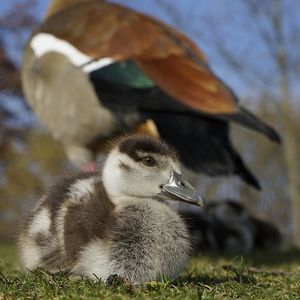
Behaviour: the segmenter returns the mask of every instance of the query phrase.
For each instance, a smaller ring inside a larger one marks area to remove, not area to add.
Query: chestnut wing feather
[[[50,18],[40,26],[39,31],[49,33],[69,42],[85,54],[95,59],[109,57],[117,61],[122,61],[130,59],[134,60],[147,75],[163,90],[176,100],[196,110],[212,114],[232,114],[238,111],[236,99],[229,89],[213,74],[207,65],[206,58],[193,42],[181,33],[162,23],[150,17],[115,4],[92,2],[81,5],[77,5]]]

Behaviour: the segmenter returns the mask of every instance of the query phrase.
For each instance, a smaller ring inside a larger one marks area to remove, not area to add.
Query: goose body
[[[123,132],[132,132],[147,120],[157,129],[145,127],[150,133],[157,133],[168,142],[176,146],[185,166],[194,171],[214,175],[237,175],[254,187],[259,188],[258,181],[245,164],[231,143],[229,136],[229,122],[233,121],[262,133],[277,142],[280,138],[274,130],[238,104],[236,96],[211,70],[204,55],[192,41],[180,32],[153,18],[122,6],[104,1],[92,0],[52,0],[44,20],[40,26],[34,31],[25,48],[22,75],[23,88],[27,99],[36,114],[58,140],[62,142],[70,160],[81,166],[92,161],[99,144],[105,139]]]
[[[167,200],[175,198],[190,202],[194,196],[196,201],[201,201],[194,195],[195,190],[179,176],[182,187],[174,185],[175,181],[171,177],[180,172],[174,152],[163,142],[146,137],[137,136],[124,139],[116,145],[108,157],[102,173],[84,173],[74,176],[68,176],[60,180],[42,197],[26,220],[19,237],[20,256],[24,267],[30,270],[40,267],[53,271],[60,269],[67,271],[74,275],[79,275],[94,279],[98,278],[105,280],[111,275],[118,275],[135,283],[153,280],[159,280],[163,275],[174,277],[182,270],[189,256],[191,248],[190,238],[186,225],[177,212],[168,205]]]

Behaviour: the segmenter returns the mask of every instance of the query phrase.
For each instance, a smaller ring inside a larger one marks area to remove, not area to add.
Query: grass
[[[184,273],[174,280],[149,283],[142,286],[134,286],[124,283],[107,286],[102,283],[85,280],[71,281],[62,273],[50,274],[42,270],[38,270],[29,275],[20,272],[14,247],[10,245],[0,245],[0,299],[115,299],[215,299],[300,299],[300,251],[294,250],[288,250],[278,253],[263,253],[252,256],[245,259],[241,257],[220,257],[215,255],[205,256],[200,256],[191,260]]]

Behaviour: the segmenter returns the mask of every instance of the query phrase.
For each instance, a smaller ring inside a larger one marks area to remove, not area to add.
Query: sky
[[[164,21],[182,31],[192,38],[206,55],[212,68],[217,74],[221,78],[240,96],[245,98],[253,93],[253,91],[259,91],[263,88],[275,89],[278,85],[278,77],[275,75],[279,72],[274,65],[268,51],[268,46],[263,43],[257,33],[256,25],[247,14],[243,1],[237,0],[131,0],[111,0],[111,2],[119,3],[153,16]],[[286,31],[290,31],[291,27],[299,29],[294,35],[300,35],[300,19],[297,12],[300,12],[300,1],[296,0],[284,0],[286,15],[284,19]],[[241,71],[240,75],[224,58],[216,49],[216,44],[214,40],[223,45],[228,51],[238,58],[242,67],[251,73],[244,75]],[[37,0],[38,4],[36,10],[36,15],[41,19],[48,5],[48,0]],[[293,56],[300,59],[300,37],[288,38],[293,42],[298,39],[297,48],[292,43],[289,47]],[[24,0],[0,0],[0,12],[4,11],[16,3],[24,2]],[[293,85],[296,94],[298,95],[298,75]],[[16,53],[15,58],[16,61],[21,60],[21,53]],[[260,83],[260,77],[267,78],[268,83]],[[262,19],[262,25],[269,31],[268,24]],[[267,0],[261,4],[266,4]]]

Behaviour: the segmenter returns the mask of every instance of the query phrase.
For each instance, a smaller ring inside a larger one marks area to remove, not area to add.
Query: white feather
[[[29,237],[24,235],[20,240],[21,244],[20,249],[20,257],[23,265],[25,269],[32,270],[38,267],[41,262],[42,255],[41,250],[41,248]]]
[[[73,272],[90,278],[95,280],[98,278],[105,281],[111,273],[111,265],[109,257],[109,252],[108,245],[106,245],[99,239],[98,239],[91,242],[84,247],[81,251],[77,262],[73,269]]]
[[[114,61],[112,58],[110,58],[106,57],[108,58],[97,59],[99,60],[94,60],[83,66],[82,69],[84,72],[89,73],[91,72],[102,68],[115,62]]]
[[[80,51],[75,47],[69,43],[50,34],[46,33],[39,33],[34,36],[31,40],[30,44],[36,56],[40,57],[50,52],[57,52],[62,54],[69,58],[72,64],[76,66],[81,67],[83,71],[88,73],[98,69],[100,69],[114,62],[114,59],[107,57],[102,58],[95,60],[91,57],[86,55]]]
[[[65,222],[65,217],[68,211],[68,202],[65,204],[61,206],[57,214],[57,218],[56,225],[57,234],[58,242],[63,253],[64,252],[65,254],[65,247],[64,236],[65,226],[64,228]]]
[[[42,208],[36,215],[33,219],[31,223],[28,231],[31,236],[33,236],[37,234],[37,233],[41,233],[45,234],[49,233],[51,222],[49,210],[46,208]]]
[[[75,201],[76,202],[80,200],[84,200],[88,195],[93,194],[95,190],[95,185],[94,187],[95,182],[95,178],[92,177],[92,178],[77,180],[74,184],[70,186],[69,190],[70,190],[69,194],[70,198],[70,201],[74,202]]]
[[[130,198],[130,201],[141,200],[145,201],[145,198],[154,198],[161,193],[160,186],[167,183],[169,181],[172,170],[180,171],[178,165],[170,158],[162,158],[154,154],[150,154],[158,160],[160,160],[162,165],[165,164],[166,167],[158,171],[154,169],[143,166],[142,164],[133,160],[125,153],[121,153],[118,149],[114,149],[107,158],[103,171],[103,183],[108,194],[111,200],[116,206],[121,205],[127,205]]]

